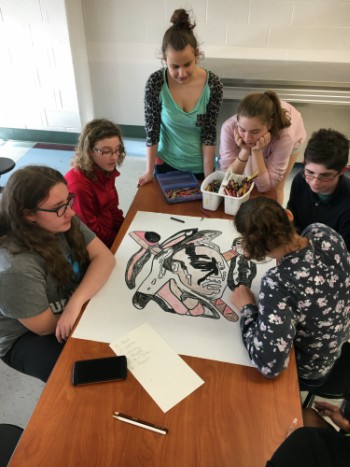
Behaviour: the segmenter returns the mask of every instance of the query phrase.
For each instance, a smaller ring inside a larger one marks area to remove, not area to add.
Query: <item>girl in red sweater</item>
[[[116,167],[121,165],[125,157],[125,150],[120,130],[115,123],[105,119],[94,119],[86,125],[79,138],[78,145],[72,163],[73,168],[65,175],[69,191],[76,195],[74,210],[80,219],[110,248],[124,219],[122,210],[118,208],[119,200],[115,184],[115,180],[120,174]]]

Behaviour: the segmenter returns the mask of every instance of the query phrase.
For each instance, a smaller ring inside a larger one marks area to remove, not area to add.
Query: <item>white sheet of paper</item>
[[[120,355],[126,355],[128,368],[148,393],[165,413],[166,412],[190,394],[196,389],[205,383],[165,341],[148,323],[145,323],[109,345],[113,351]]]

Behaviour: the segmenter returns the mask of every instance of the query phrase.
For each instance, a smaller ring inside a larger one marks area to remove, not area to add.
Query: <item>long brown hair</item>
[[[106,119],[95,119],[86,124],[81,134],[80,134],[78,142],[72,162],[72,166],[82,171],[89,178],[93,178],[93,170],[95,166],[91,153],[97,142],[105,138],[118,137],[120,141],[120,151],[117,162],[118,166],[122,165],[126,155],[125,153],[125,149],[120,129],[114,122]]]
[[[256,117],[264,124],[268,126],[271,125],[270,132],[274,138],[279,139],[282,130],[290,126],[291,122],[288,110],[282,108],[280,100],[277,94],[273,90],[268,90],[263,93],[253,93],[246,96],[240,103],[237,110],[238,120],[240,116],[251,118]]]
[[[237,230],[242,237],[242,245],[246,255],[251,259],[259,260],[263,260],[270,251],[277,247],[288,244],[293,240],[296,230],[292,222],[290,221],[284,208],[275,201],[265,197],[258,197],[250,199],[241,205],[235,217],[234,222]]]
[[[24,252],[34,252],[43,258],[48,269],[61,285],[67,284],[73,277],[73,269],[61,251],[59,245],[60,237],[27,220],[25,213],[34,212],[38,205],[48,197],[51,188],[60,183],[67,184],[62,174],[56,170],[48,167],[32,165],[16,170],[9,179],[3,191],[0,207],[0,246],[6,248],[13,254],[18,254]],[[64,234],[72,250],[72,262],[77,261],[84,271],[89,261],[85,243],[75,218],[73,216],[70,230]]]

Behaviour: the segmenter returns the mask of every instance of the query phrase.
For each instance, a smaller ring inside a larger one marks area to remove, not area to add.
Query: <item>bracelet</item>
[[[245,160],[240,159],[239,154],[237,157],[240,162],[245,163],[247,162],[249,158]]]

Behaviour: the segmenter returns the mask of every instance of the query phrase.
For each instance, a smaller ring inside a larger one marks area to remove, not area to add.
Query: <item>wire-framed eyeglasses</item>
[[[96,152],[100,155],[106,157],[111,157],[115,154],[118,156],[122,155],[124,153],[124,149],[123,146],[119,146],[118,148],[114,150],[111,148],[101,148],[93,147],[93,150]]]
[[[68,207],[71,209],[74,204],[76,195],[73,193],[69,193],[68,196],[67,201],[66,203],[61,205],[54,209],[36,208],[35,211],[49,212],[56,213],[58,217],[62,217],[66,212]]]
[[[322,174],[316,175],[312,172],[304,168],[303,171],[303,175],[304,177],[307,181],[311,181],[315,179],[322,183],[327,183],[332,182],[335,178],[339,176],[339,171],[335,174]]]

